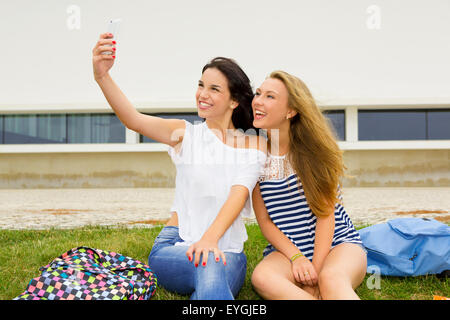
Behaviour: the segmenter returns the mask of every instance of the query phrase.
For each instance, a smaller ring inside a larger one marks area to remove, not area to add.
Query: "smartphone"
[[[120,24],[122,20],[119,18],[111,20],[108,22],[107,31],[107,32],[113,34],[113,40],[117,40],[117,37],[119,29]],[[111,54],[114,52],[108,51],[107,51],[102,54]]]

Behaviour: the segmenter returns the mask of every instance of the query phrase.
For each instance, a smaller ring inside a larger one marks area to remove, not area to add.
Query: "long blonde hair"
[[[339,202],[338,188],[340,180],[344,173],[343,154],[338,145],[335,132],[317,105],[307,86],[298,78],[283,71],[273,71],[269,77],[282,81],[287,89],[289,96],[287,105],[298,113],[290,119],[289,142],[289,160],[303,187],[306,199],[313,213],[317,216],[325,216],[334,212],[334,205]]]

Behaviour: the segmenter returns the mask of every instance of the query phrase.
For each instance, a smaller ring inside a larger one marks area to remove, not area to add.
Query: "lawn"
[[[151,228],[135,228],[90,226],[76,229],[66,230],[55,229],[47,230],[0,230],[0,300],[7,300],[12,299],[24,291],[28,283],[31,279],[40,275],[39,267],[43,266],[70,249],[79,246],[84,246],[117,252],[132,257],[145,263],[154,240],[163,226]],[[416,277],[381,277],[379,289],[371,287],[371,277],[369,273],[357,291],[361,299],[372,300],[385,299],[389,300],[398,299],[413,300],[417,299],[424,300],[433,299],[433,295],[450,297],[449,279],[440,279],[433,275]],[[253,289],[250,281],[251,273],[261,258],[261,253],[266,244],[266,242],[257,225],[247,225],[249,239],[244,246],[248,261],[247,277],[245,283],[238,296],[237,300],[256,300],[260,298]],[[188,296],[182,296],[171,293],[159,287],[153,298],[158,300],[181,299],[188,299]]]

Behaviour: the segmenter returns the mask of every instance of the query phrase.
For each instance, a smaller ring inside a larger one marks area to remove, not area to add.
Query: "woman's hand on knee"
[[[200,262],[200,257],[202,260],[202,267],[206,267],[209,254],[210,251],[214,253],[215,262],[219,262],[222,257],[223,264],[226,265],[226,260],[225,255],[218,247],[217,243],[201,239],[197,243],[192,244],[186,252],[186,255],[191,263],[194,259],[194,263],[195,267],[199,267],[198,266]]]
[[[318,276],[314,266],[307,257],[302,256],[294,261],[292,264],[292,270],[295,280],[299,283],[313,287],[313,286],[317,285],[318,281]]]

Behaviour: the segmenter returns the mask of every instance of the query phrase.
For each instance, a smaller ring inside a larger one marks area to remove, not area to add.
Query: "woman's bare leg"
[[[297,285],[291,270],[291,262],[282,254],[280,252],[274,251],[264,258],[255,268],[252,275],[252,283],[255,289],[262,298],[269,300],[311,300],[315,299],[312,295],[303,290]]]
[[[326,258],[319,276],[319,286],[321,297],[324,299],[331,299],[360,300],[354,290],[359,286],[365,277],[367,265],[367,257],[363,250],[359,245],[351,243],[342,243],[332,249]]]

